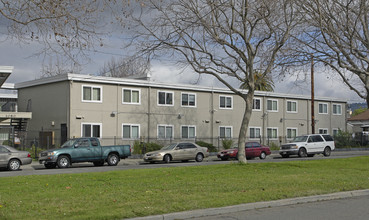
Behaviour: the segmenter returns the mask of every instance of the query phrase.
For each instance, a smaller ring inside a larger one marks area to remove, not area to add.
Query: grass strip
[[[0,178],[0,219],[118,219],[152,215],[213,207],[220,207],[238,204],[331,193],[336,192],[365,189],[369,189],[369,157],[354,157],[356,158],[281,162],[242,164],[234,163],[222,165],[129,170],[94,173],[6,177]]]

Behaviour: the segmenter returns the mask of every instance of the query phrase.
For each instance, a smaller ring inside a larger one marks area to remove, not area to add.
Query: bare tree
[[[309,1],[299,0],[299,10],[306,15],[306,27],[305,32],[300,35],[298,39],[299,46],[297,46],[289,61],[293,62],[305,56],[305,62],[312,57],[315,61],[320,62],[333,70],[341,77],[344,83],[360,97],[366,100],[369,106],[369,1],[365,0],[313,0]]]
[[[252,106],[255,88],[255,69],[264,77],[270,74],[274,66],[277,54],[289,38],[292,30],[299,24],[295,14],[294,1],[286,0],[218,0],[214,1],[208,0],[174,0],[172,1],[149,1],[139,17],[135,17],[139,27],[135,40],[141,41],[142,51],[155,53],[161,51],[170,59],[179,61],[186,65],[190,65],[194,71],[200,74],[208,74],[214,76],[232,91],[245,101],[245,110],[239,134],[238,147],[238,153],[239,162],[246,163],[245,148],[246,134],[252,112]],[[248,91],[239,90],[227,82],[226,78],[230,76],[235,78],[245,85]],[[150,18],[144,17],[150,14]]]
[[[54,60],[50,58],[48,64],[44,64],[42,67],[41,74],[41,78],[59,75],[70,73],[80,73],[81,69],[81,66],[76,63],[72,63],[70,67],[70,63],[57,56],[56,57]]]
[[[104,66],[100,69],[99,74],[99,75],[104,76],[108,76],[121,78],[126,77],[132,76],[139,77],[146,77],[150,70],[150,64],[149,59],[145,59],[142,57],[137,57],[134,56],[126,58],[122,58],[118,60],[114,59],[114,56],[111,60],[104,64]]]

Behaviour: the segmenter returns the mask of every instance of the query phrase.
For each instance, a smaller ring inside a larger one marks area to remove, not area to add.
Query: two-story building
[[[105,144],[132,143],[135,139],[147,142],[187,141],[201,140],[219,146],[219,140],[225,138],[238,138],[240,126],[245,108],[245,103],[241,98],[225,88],[215,88],[192,85],[153,82],[149,80],[140,80],[73,74],[67,74],[24,82],[15,84],[18,91],[18,106],[20,110],[32,109],[33,116],[28,125],[28,138],[33,139],[38,139],[44,144],[58,145],[69,138],[85,136],[100,137]],[[257,140],[265,143],[286,141],[297,135],[311,133],[311,100],[309,96],[256,91],[255,95],[252,116],[248,130],[248,140]],[[321,98],[315,97],[315,133],[328,133],[333,134],[339,130],[346,130],[346,100],[335,98]]]

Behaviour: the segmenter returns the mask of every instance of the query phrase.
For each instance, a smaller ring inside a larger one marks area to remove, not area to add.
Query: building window
[[[122,130],[123,134],[122,135],[123,139],[139,139],[140,137],[140,126],[138,125],[127,124],[123,124],[122,126]]]
[[[182,101],[181,99],[182,106],[189,107],[196,107],[196,94],[190,93],[182,93],[181,97]]]
[[[342,108],[341,104],[333,104],[333,115],[342,115]]]
[[[194,126],[181,126],[181,135],[182,139],[194,139],[196,136],[196,127]]]
[[[250,139],[257,139],[261,137],[261,128],[257,127],[250,127],[249,130]]]
[[[328,104],[326,103],[319,103],[319,114],[328,114]]]
[[[335,128],[333,128],[332,131],[333,137],[336,137],[338,135],[339,131],[339,129]]]
[[[123,100],[122,100],[124,104],[140,104],[140,90],[136,89],[123,89]]]
[[[278,110],[278,100],[273,100],[269,99],[271,100],[267,100],[267,109],[268,111],[277,112]]]
[[[297,128],[287,128],[287,139],[294,139],[297,135]]]
[[[267,128],[267,138],[270,139],[277,139],[278,135],[278,129],[276,128]]]
[[[287,101],[287,112],[292,113],[297,113],[297,101]]]
[[[173,125],[158,125],[158,139],[173,139]]]
[[[82,101],[87,102],[102,102],[102,87],[96,86],[88,86],[84,85],[86,86],[82,86]]]
[[[232,109],[232,96],[220,96],[220,106],[219,104],[220,109]]]
[[[253,101],[253,105],[252,109],[256,111],[261,111],[261,99],[257,98],[254,98]]]
[[[319,128],[319,134],[328,134],[328,129],[326,128]]]
[[[162,105],[173,106],[173,92],[165,92],[159,91],[158,94],[158,105]]]
[[[222,126],[220,127],[219,128],[219,137],[222,138],[232,138],[232,127],[230,126]]]
[[[100,123],[82,123],[82,132],[81,136],[84,137],[94,137],[101,138],[101,134],[102,124]]]

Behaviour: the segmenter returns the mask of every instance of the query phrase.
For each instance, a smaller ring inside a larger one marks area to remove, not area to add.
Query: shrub
[[[150,151],[155,151],[161,149],[163,146],[159,144],[155,143],[144,143],[146,142],[141,143],[140,141],[135,141],[134,143],[133,150],[132,154],[143,154]]]
[[[222,145],[224,149],[230,149],[233,145],[233,140],[229,139],[223,139],[222,141]]]
[[[278,150],[281,148],[278,146],[279,145],[273,142],[271,142],[269,146],[270,148],[270,150]]]
[[[196,144],[202,147],[207,147],[210,153],[211,152],[216,152],[218,151],[216,147],[212,144],[202,141],[197,141]]]

